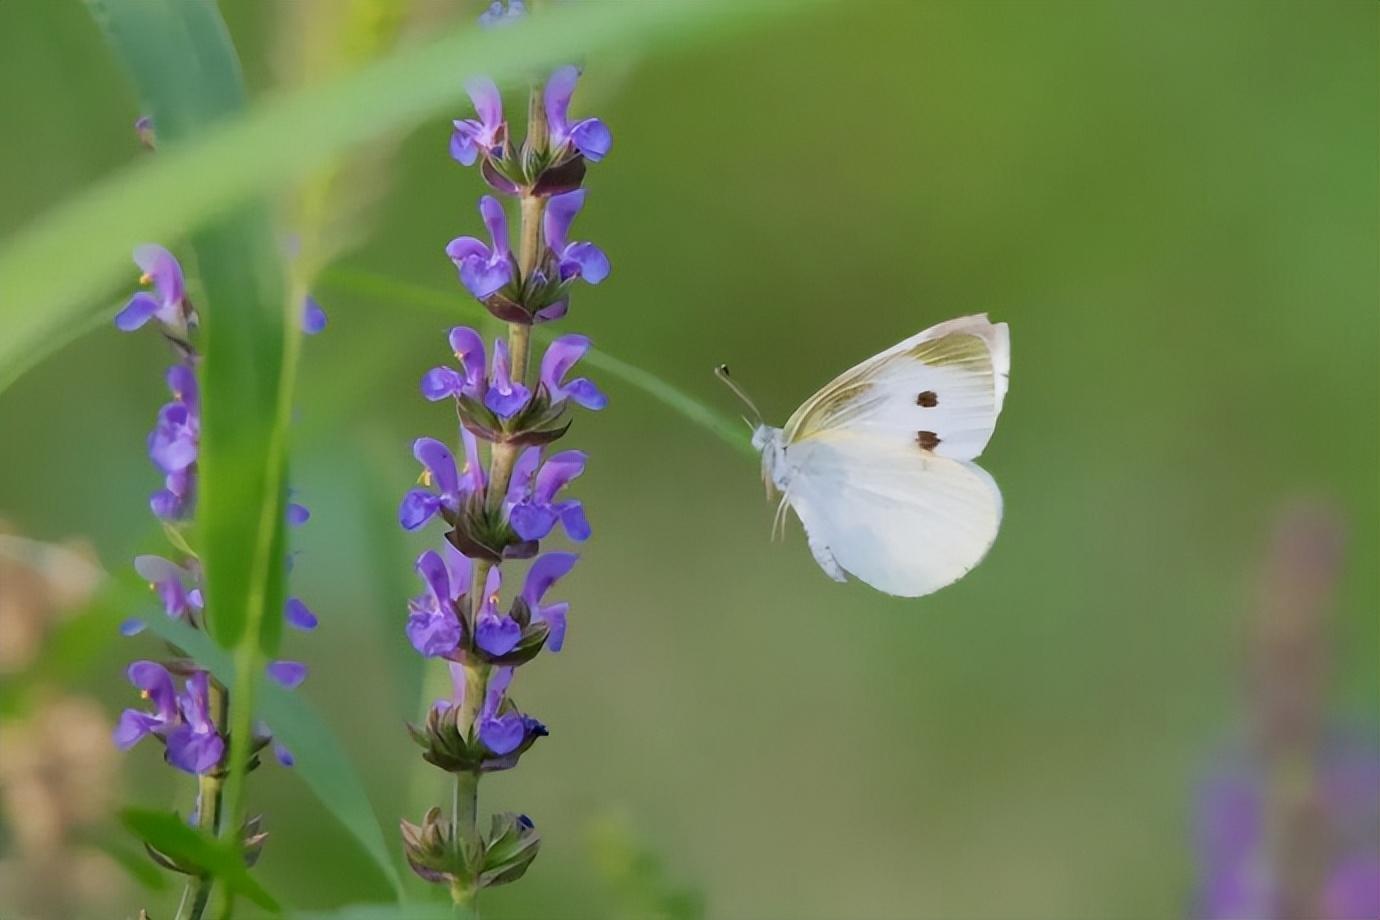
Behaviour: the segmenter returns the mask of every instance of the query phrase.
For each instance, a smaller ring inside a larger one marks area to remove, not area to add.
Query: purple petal
[[[599,118],[587,118],[576,124],[570,131],[570,140],[586,159],[592,162],[598,162],[610,151],[612,142],[611,132]]]
[[[569,302],[568,298],[562,298],[537,311],[534,316],[534,322],[548,322],[560,319],[565,316],[568,311],[569,306]]]
[[[414,456],[431,474],[435,486],[442,496],[457,494],[459,489],[459,476],[453,455],[444,444],[434,438],[425,437],[415,440],[413,450]]]
[[[482,491],[486,487],[487,475],[479,456],[478,441],[475,435],[468,429],[462,426],[460,430],[461,439],[465,452],[465,465],[461,473],[461,486],[470,493]]]
[[[458,265],[463,262],[470,259],[476,259],[486,262],[490,260],[492,252],[489,246],[474,237],[464,236],[452,240],[446,247],[446,253],[449,258]]]
[[[541,608],[535,615],[548,626],[548,639],[545,647],[556,654],[562,650],[567,627],[568,603],[562,602],[549,607]]]
[[[567,116],[569,105],[579,77],[579,69],[570,65],[557,69],[548,80],[544,90],[544,105],[553,146],[561,146],[568,138],[568,123]]]
[[[328,319],[326,314],[314,297],[309,295],[304,298],[301,326],[303,332],[311,336],[319,333],[325,329]]]
[[[568,450],[550,456],[537,474],[533,494],[536,501],[544,504],[550,502],[559,491],[584,472],[587,459],[585,452],[578,450]]]
[[[207,672],[198,670],[193,672],[185,681],[185,692],[179,699],[182,714],[185,721],[195,729],[204,730],[212,726],[209,708],[209,676]]]
[[[460,263],[459,274],[463,285],[477,300],[484,300],[504,287],[512,279],[512,266],[506,259],[502,261],[484,261],[477,258],[468,258]]]
[[[163,305],[180,305],[184,295],[184,286],[182,270],[176,258],[165,248],[156,244],[145,244],[135,248],[132,257],[140,269],[147,275],[153,286],[155,296]]]
[[[586,336],[575,334],[559,336],[551,342],[543,356],[540,380],[553,395],[561,393],[564,378],[571,368],[589,349],[591,342]]]
[[[134,558],[133,567],[143,580],[152,584],[174,580],[179,580],[188,573],[184,569],[167,559],[154,555],[141,555]]]
[[[289,597],[285,603],[284,612],[285,621],[291,626],[302,631],[309,631],[315,629],[318,624],[318,617],[308,608],[306,604],[296,597]]]
[[[445,563],[439,554],[431,550],[427,550],[416,559],[415,568],[427,584],[440,609],[444,609],[452,600],[449,572]]]
[[[513,466],[507,494],[507,501],[515,503],[520,501],[531,492],[533,476],[540,464],[541,447],[530,447],[523,450],[519,455]]]
[[[521,594],[522,599],[533,609],[539,607],[542,599],[551,586],[570,572],[579,558],[577,554],[562,552],[553,552],[542,555],[533,562],[528,571]]]
[[[568,231],[573,220],[582,207],[585,199],[585,190],[581,188],[562,194],[550,197],[543,219],[543,230],[547,245],[553,252],[562,253],[566,250]]]
[[[477,137],[476,125],[469,121],[454,121],[454,128],[449,144],[449,151],[452,158],[464,166],[472,166],[478,158],[479,148]]]
[[[518,623],[509,617],[490,612],[480,616],[475,626],[475,642],[483,650],[494,656],[501,656],[512,650],[520,641],[522,630]]]
[[[492,716],[498,709],[511,683],[515,669],[511,667],[502,667],[494,670],[491,675],[486,691],[486,697],[482,713],[486,717]]]
[[[170,367],[166,375],[166,382],[170,392],[178,401],[186,405],[190,413],[195,414],[199,405],[197,381],[194,370],[185,364],[176,364]]]
[[[598,284],[609,275],[611,268],[608,258],[598,246],[588,242],[578,242],[566,248],[562,254],[561,263],[563,281],[576,275],[586,282],[593,285]],[[567,269],[570,273],[567,277]]]
[[[509,522],[515,532],[523,540],[541,540],[549,534],[557,521],[557,514],[547,505],[524,502],[513,506],[510,511]]]
[[[115,325],[122,331],[133,331],[143,326],[151,318],[156,315],[160,307],[158,301],[151,295],[142,291],[133,295],[126,305],[115,317]]]
[[[1333,870],[1326,882],[1322,895],[1323,909],[1328,918],[1355,918],[1380,916],[1380,852],[1350,856]]]
[[[607,397],[590,381],[586,378],[577,378],[564,385],[563,389],[565,397],[569,398],[582,407],[595,411],[601,410],[607,406]]]
[[[293,527],[302,526],[310,520],[311,514],[309,509],[300,503],[288,502],[286,512],[286,520],[288,525]]]
[[[147,624],[142,619],[136,618],[130,618],[121,622],[119,626],[119,631],[122,636],[131,637],[140,634],[147,628]]]
[[[574,541],[581,542],[588,539],[591,534],[591,529],[585,514],[582,502],[578,500],[571,500],[552,506],[555,512],[559,518],[569,538]]]
[[[424,489],[412,489],[404,497],[399,507],[398,517],[400,525],[406,530],[417,530],[439,511],[442,503],[440,497]]]
[[[224,741],[214,730],[198,731],[187,725],[182,725],[168,734],[166,758],[169,763],[178,768],[192,774],[204,774],[216,768],[220,763],[224,753]]]
[[[522,384],[511,379],[507,344],[501,338],[494,343],[493,365],[491,386],[485,395],[484,402],[487,407],[501,418],[506,419],[512,416],[525,406],[531,394]]]
[[[295,758],[290,750],[278,742],[274,742],[272,745],[275,757],[283,767],[292,767],[295,765]]]
[[[117,748],[123,751],[128,750],[140,740],[163,726],[163,722],[147,713],[132,709],[126,709],[122,713],[112,734],[112,738]]]
[[[449,335],[449,342],[453,352],[461,365],[468,394],[478,397],[486,371],[486,352],[484,340],[477,331],[469,327],[459,326],[451,329]]]
[[[502,256],[505,260],[509,253],[508,232],[506,217],[504,210],[500,202],[492,196],[486,195],[480,199],[480,212],[493,243],[492,247],[495,259]]]
[[[433,402],[449,397],[461,395],[465,385],[465,378],[456,371],[449,367],[441,366],[432,369],[423,376],[420,386],[421,393],[428,400]]]
[[[424,657],[438,657],[448,655],[456,649],[462,637],[461,627],[457,619],[447,611],[428,609],[414,605],[406,625],[405,631],[412,646]]]
[[[472,569],[471,561],[447,541],[442,548],[443,560],[447,570],[450,583],[456,587],[457,592],[463,594],[469,591]]]
[[[501,93],[492,80],[484,76],[477,76],[467,81],[465,87],[482,125],[492,133],[503,121]]]
[[[165,721],[174,717],[176,713],[176,694],[171,675],[162,665],[151,661],[141,660],[131,664],[127,670],[127,678],[156,708],[159,718]]]
[[[267,675],[277,683],[287,689],[294,689],[302,684],[308,675],[308,669],[306,665],[300,662],[280,660],[269,663],[266,668]]]
[[[495,755],[502,756],[512,752],[520,746],[526,736],[526,725],[520,713],[513,712],[501,717],[489,717],[481,721],[479,734],[481,741]]]

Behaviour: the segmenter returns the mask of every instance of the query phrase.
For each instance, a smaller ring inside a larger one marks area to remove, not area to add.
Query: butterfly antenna
[[[771,538],[774,543],[779,537],[784,544],[786,530],[785,526],[786,512],[788,505],[788,496],[783,494],[774,517]]]
[[[730,388],[737,397],[744,402],[754,415],[758,426],[765,424],[763,417],[755,404],[747,394],[735,380],[731,378],[727,364],[722,364],[715,368],[715,375]]]

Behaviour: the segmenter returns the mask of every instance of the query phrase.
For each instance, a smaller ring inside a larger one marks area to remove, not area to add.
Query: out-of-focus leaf
[[[463,920],[474,916],[471,912],[441,904],[384,905],[378,904],[357,904],[327,912],[295,912],[289,915],[292,920]]]
[[[92,848],[102,852],[121,867],[131,879],[144,888],[154,892],[166,891],[169,886],[169,877],[155,865],[143,851],[137,852],[112,840],[93,840],[88,843]]]
[[[178,147],[144,159],[46,213],[0,247],[0,368],[8,369],[39,343],[71,339],[90,312],[108,307],[101,295],[130,272],[129,253],[139,242],[173,238],[259,193],[279,188],[355,145],[410,126],[448,106],[459,110],[464,77],[484,72],[503,82],[604,49],[684,48],[710,37],[722,37],[785,15],[798,15],[818,3],[726,0],[660,0],[654,3],[557,4],[524,22],[502,30],[482,31],[467,24],[428,44],[400,49],[358,71],[278,96],[243,116],[205,129]],[[183,3],[177,5],[213,11],[212,3]],[[73,253],[81,253],[81,271],[71,271]],[[195,73],[176,73],[176,80],[190,80]],[[13,376],[0,376],[1,386]]]
[[[250,875],[239,851],[224,844],[190,826],[175,813],[138,809],[128,809],[121,812],[121,822],[133,833],[160,851],[182,863],[202,867],[231,889],[268,911],[279,911],[278,902]]]
[[[401,881],[390,858],[382,833],[362,783],[336,738],[313,708],[301,696],[260,678],[255,695],[257,706],[255,715],[269,726],[277,741],[292,751],[295,759],[293,770],[331,814],[353,835],[397,893],[401,891]],[[182,650],[210,672],[234,694],[236,675],[231,655],[204,634],[179,621],[154,614],[146,619],[149,630]]]

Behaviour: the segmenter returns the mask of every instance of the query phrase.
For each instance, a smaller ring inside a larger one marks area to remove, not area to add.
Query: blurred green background
[[[1335,608],[1332,696],[1339,719],[1376,722],[1380,496],[1376,6],[1360,3],[1174,5],[865,2],[776,17],[768,30],[700,44],[590,56],[575,111],[602,116],[616,136],[612,156],[592,170],[576,238],[596,240],[614,260],[609,281],[578,292],[562,331],[585,331],[603,348],[736,415],[709,369],[726,361],[776,422],[837,371],[930,324],[981,309],[1013,327],[1013,388],[984,460],[1005,493],[1005,526],[988,560],[961,584],[913,602],[827,581],[793,521],[784,545],[769,544],[771,514],[753,463],[640,392],[608,379],[609,411],[579,416],[565,445],[589,451],[590,470],[577,484],[596,531],[560,595],[573,603],[568,648],[523,670],[515,695],[553,729],[517,770],[484,781],[480,808],[527,811],[544,833],[543,854],[523,882],[484,896],[485,917],[644,916],[654,911],[610,863],[651,860],[712,917],[1140,918],[1182,915],[1192,886],[1191,788],[1221,741],[1241,731],[1243,635],[1278,509],[1301,495],[1339,509],[1349,537]],[[322,629],[288,648],[314,668],[305,690],[357,761],[391,846],[396,822],[449,799],[443,775],[423,764],[401,725],[438,686],[440,665],[423,670],[402,634],[413,557],[435,534],[401,536],[393,510],[417,473],[408,446],[417,435],[454,436],[450,411],[418,397],[419,375],[447,357],[443,330],[468,316],[443,244],[478,229],[479,177],[447,157],[448,120],[436,117],[405,137],[374,169],[376,199],[355,228],[360,243],[315,290],[332,323],[304,347],[292,484],[315,516],[300,533],[292,587],[322,615]],[[143,446],[162,394],[163,347],[154,335],[122,336],[111,327],[84,336],[0,394],[0,518],[29,539],[85,539],[108,570],[162,547],[145,506],[158,481]],[[130,128],[138,104],[80,3],[0,3],[0,237],[142,154]],[[289,771],[265,767],[250,782],[251,809],[266,813],[272,836],[257,873],[272,890],[304,908],[388,897],[384,880]],[[97,698],[110,718],[133,701],[122,668],[156,646],[105,632],[36,696],[74,689]],[[294,1],[222,3],[255,94],[274,91]],[[189,787],[149,746],[114,760],[116,800],[188,808]],[[85,916],[168,915],[176,892],[147,896],[116,876]],[[453,296],[456,314],[362,291],[346,268]],[[402,39],[476,15],[478,5],[427,0]],[[112,805],[89,833],[117,839]]]

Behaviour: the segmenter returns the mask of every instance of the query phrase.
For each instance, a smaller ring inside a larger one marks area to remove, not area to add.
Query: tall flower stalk
[[[133,566],[158,597],[165,615],[201,631],[211,616],[203,598],[201,562],[194,546],[201,408],[197,372],[202,359],[196,342],[198,323],[180,263],[167,248],[150,243],[135,249],[134,259],[149,290],[136,292],[115,318],[116,327],[128,333],[153,324],[171,348],[175,360],[165,376],[172,399],[160,409],[147,441],[149,458],[162,476],[162,486],[149,496],[150,512],[159,520],[171,546],[170,556],[140,555]],[[196,778],[196,796],[190,822],[211,836],[225,835],[221,798],[229,767],[228,692],[224,685],[175,646],[168,643],[164,660],[137,660],[128,668],[127,677],[147,706],[123,710],[113,734],[116,746],[125,751],[148,737],[162,745],[167,764]],[[209,903],[214,878],[202,866],[189,864],[146,843],[149,854],[159,865],[189,877],[175,916],[179,919],[203,917]],[[274,741],[267,725],[253,726],[250,769],[257,767],[259,754],[269,747],[282,765],[292,766],[292,753]],[[253,817],[237,830],[248,863],[256,861],[266,838],[261,817]],[[267,664],[267,676],[289,688],[297,687],[307,676],[306,664],[278,659]],[[317,617],[300,598],[288,598],[282,614],[287,625],[306,632],[317,627]],[[305,332],[314,333],[325,327],[325,314],[310,297],[302,306],[301,322]],[[304,525],[311,515],[305,505],[288,503],[287,524]],[[144,631],[145,621],[135,618],[122,623],[120,632],[129,637]],[[135,126],[147,145],[152,147],[152,127],[144,118]]]
[[[431,808],[420,825],[402,821],[406,853],[414,870],[424,879],[449,886],[456,905],[472,905],[480,889],[519,879],[536,856],[540,838],[530,818],[515,814],[495,814],[486,833],[478,820],[478,785],[481,774],[512,768],[547,727],[521,711],[508,693],[517,670],[544,650],[559,651],[564,643],[568,604],[546,602],[547,592],[574,567],[577,555],[543,551],[542,543],[558,530],[578,542],[591,534],[582,503],[561,494],[585,470],[585,453],[550,449],[568,431],[571,406],[600,410],[607,400],[593,383],[570,373],[591,343],[579,334],[554,338],[538,364],[532,360],[532,326],[565,317],[576,281],[597,284],[609,274],[609,262],[598,246],[569,240],[570,225],[586,200],[582,185],[587,163],[601,159],[610,148],[610,133],[598,118],[570,123],[568,111],[579,73],[566,66],[530,89],[526,137],[519,147],[511,142],[498,88],[485,78],[468,85],[476,117],[455,121],[450,155],[464,166],[477,164],[492,189],[517,203],[517,249],[510,247],[508,214],[499,198],[485,195],[478,205],[488,239],[458,237],[445,248],[466,291],[507,324],[506,335],[488,345],[475,329],[456,326],[448,335],[457,366],[434,367],[421,378],[421,393],[431,401],[451,400],[459,420],[456,450],[433,438],[418,438],[412,449],[423,470],[419,486],[406,494],[399,509],[400,524],[411,531],[438,519],[445,525],[444,542],[415,560],[426,591],[411,601],[406,633],[419,654],[447,661],[452,687],[450,698],[437,701],[421,726],[408,726],[428,762],[455,775],[449,818]],[[500,602],[504,577],[521,560],[532,560],[508,604]]]

